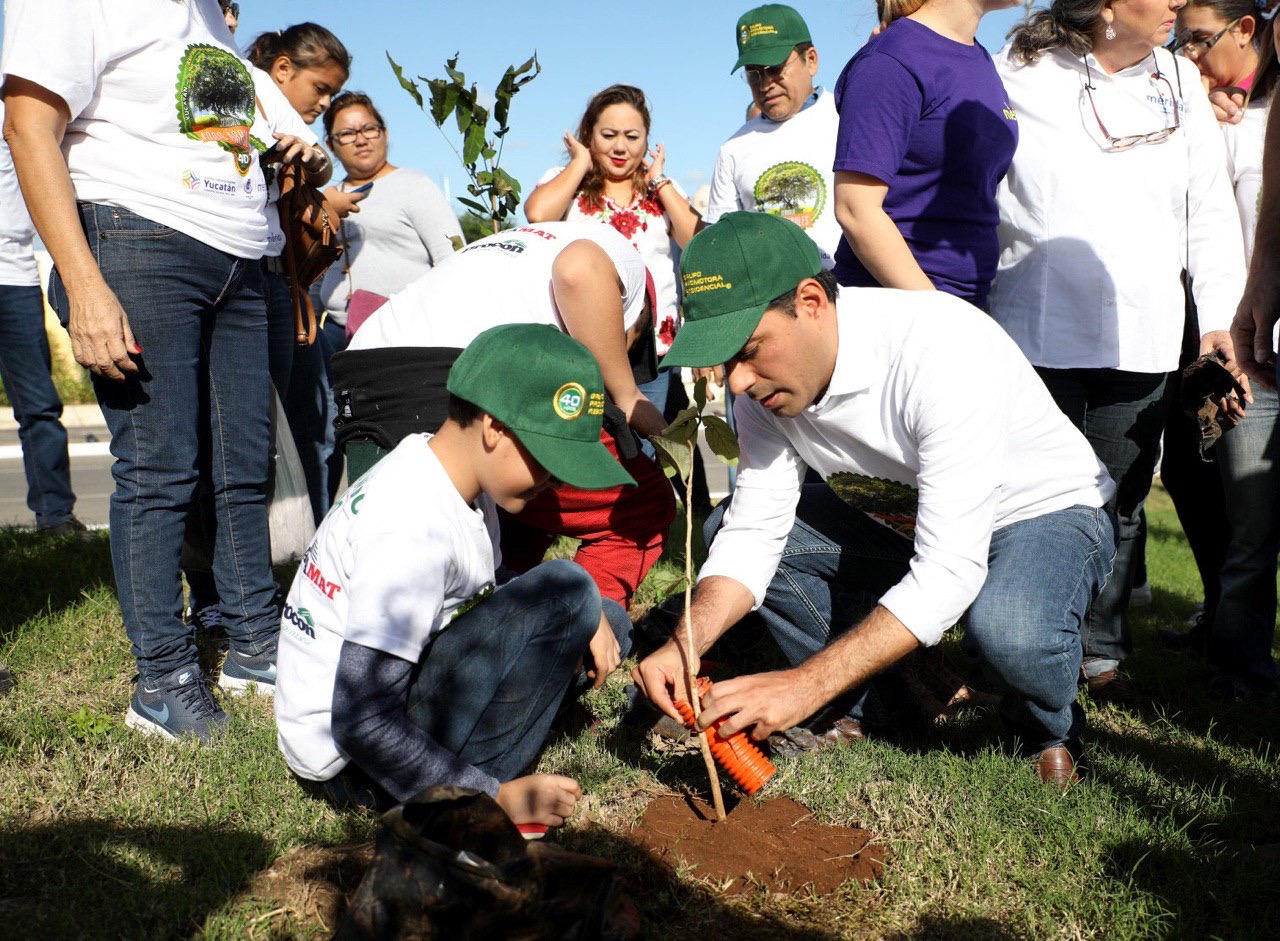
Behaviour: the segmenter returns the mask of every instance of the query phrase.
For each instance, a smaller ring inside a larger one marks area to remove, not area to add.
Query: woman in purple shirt
[[[1017,120],[989,54],[974,40],[982,14],[1010,6],[1018,0],[987,0],[977,6],[966,0],[877,0],[883,28],[847,64],[835,88],[835,101],[841,119],[834,164],[836,185],[835,210],[845,236],[836,254],[836,275],[841,285],[943,290],[983,308],[998,259],[996,188],[1011,162],[1017,143]]]

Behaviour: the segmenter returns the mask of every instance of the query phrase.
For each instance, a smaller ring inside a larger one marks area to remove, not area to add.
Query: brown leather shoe
[[[866,737],[861,724],[852,718],[842,715],[836,718],[829,712],[822,712],[806,723],[768,735],[767,741],[773,754],[782,757],[791,757],[861,740]]]
[[[1037,758],[1035,764],[1036,773],[1040,780],[1064,790],[1071,785],[1079,782],[1084,768],[1074,757],[1065,745],[1059,745],[1043,750]]]
[[[1129,678],[1114,668],[1092,676],[1086,677],[1084,681],[1091,698],[1098,704],[1125,707],[1135,705],[1139,697]]]

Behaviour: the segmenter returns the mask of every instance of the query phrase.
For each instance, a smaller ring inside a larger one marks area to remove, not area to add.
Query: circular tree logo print
[[[825,208],[827,200],[827,186],[822,174],[810,165],[798,162],[784,162],[770,167],[757,179],[753,192],[759,211],[783,217],[805,229],[812,227]]]
[[[212,45],[194,44],[187,48],[180,65],[176,98],[181,132],[194,139],[214,143],[233,156],[237,171],[246,176],[252,166],[254,151],[250,134],[255,110],[255,102],[252,78],[243,63],[226,51]]]

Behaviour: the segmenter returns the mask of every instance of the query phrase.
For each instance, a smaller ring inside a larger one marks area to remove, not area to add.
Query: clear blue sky
[[[590,94],[617,81],[644,88],[654,117],[651,141],[666,144],[668,172],[690,192],[709,180],[719,146],[740,124],[751,95],[744,81],[728,72],[736,56],[732,32],[738,16],[753,4],[726,0],[655,0],[627,5],[558,0],[498,4],[429,0],[243,0],[237,42],[246,46],[259,32],[309,20],[325,25],[342,39],[355,58],[348,88],[367,91],[383,113],[391,133],[391,162],[423,170],[438,181],[447,180],[455,197],[465,191],[465,174],[437,128],[396,83],[386,59],[387,51],[412,75],[441,76],[445,59],[460,52],[459,67],[483,89],[492,90],[508,65],[521,63],[536,50],[543,72],[515,98],[503,166],[523,183],[526,194],[543,172],[563,159],[562,133],[575,125]],[[866,41],[875,20],[872,0],[798,0],[793,4],[807,20],[820,56],[819,81],[830,88],[848,58]],[[1005,32],[1023,15],[1020,7],[986,16],[978,38],[992,53],[1001,46]]]

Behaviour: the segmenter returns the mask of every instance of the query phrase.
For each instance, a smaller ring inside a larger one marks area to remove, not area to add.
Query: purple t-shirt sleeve
[[[869,52],[855,57],[846,69],[837,86],[835,103],[839,112],[839,127],[833,169],[837,171],[851,171],[873,176],[892,186],[919,122],[923,104],[923,93],[915,76],[892,56]]]

